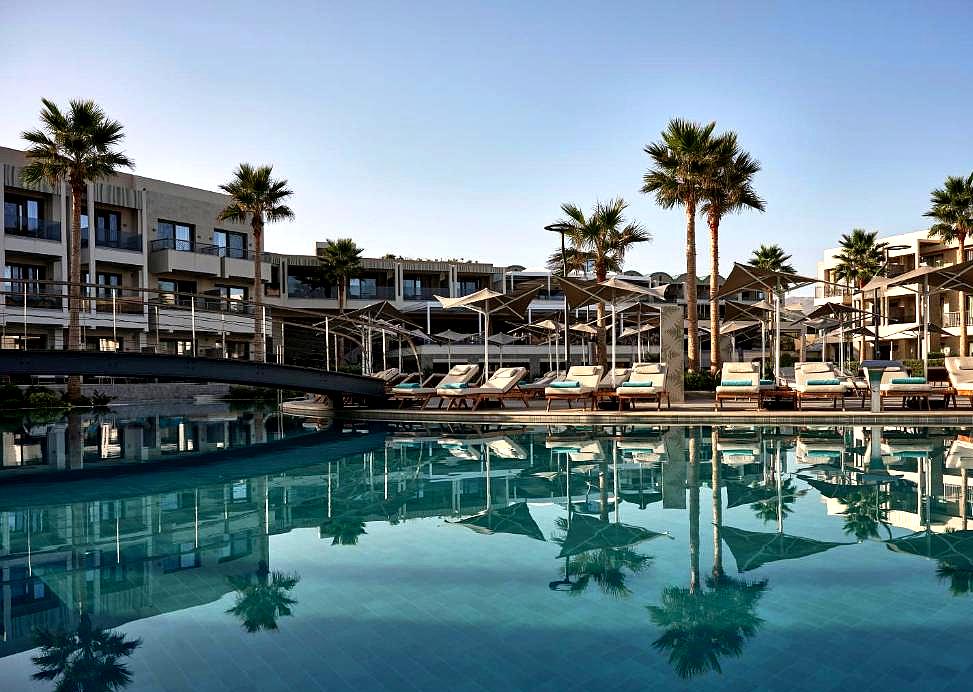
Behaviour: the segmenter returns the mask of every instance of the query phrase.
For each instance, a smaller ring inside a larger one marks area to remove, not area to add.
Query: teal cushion
[[[445,383],[441,385],[441,389],[451,389],[455,390],[464,389],[468,387],[468,383]]]
[[[420,383],[403,383],[393,387],[396,389],[414,389],[420,387]]]
[[[807,381],[807,385],[812,386],[830,386],[837,385],[841,384],[840,380],[835,378],[828,378],[824,379],[816,379]]]
[[[741,387],[752,386],[752,380],[723,380],[721,383],[722,386]]]
[[[759,383],[763,386],[764,385],[773,385],[775,384],[775,380],[771,379],[760,379]]]
[[[627,381],[620,384],[620,386],[625,387],[651,387],[656,386],[649,382],[635,382]]]
[[[900,378],[893,378],[891,381],[892,384],[900,384],[904,385],[921,384],[926,384],[926,377],[902,377]]]
[[[580,382],[576,381],[568,380],[564,380],[562,381],[556,381],[551,383],[550,386],[553,388],[562,389],[576,388],[580,387]]]

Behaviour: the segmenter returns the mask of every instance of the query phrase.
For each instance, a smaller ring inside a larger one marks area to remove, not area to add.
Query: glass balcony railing
[[[6,234],[27,237],[36,239],[60,242],[61,238],[61,225],[59,221],[51,221],[42,219],[26,218],[8,214],[4,214],[4,230]]]
[[[150,242],[150,251],[153,252],[165,250],[173,250],[181,252],[190,252],[200,254],[220,256],[220,251],[226,249],[215,245],[195,243],[191,241],[174,238],[158,238]]]
[[[96,234],[96,246],[116,249],[120,249],[141,252],[143,248],[143,236],[140,234],[118,234],[114,236],[103,234]],[[88,247],[89,241],[89,228],[82,228],[82,238],[81,247]]]
[[[434,295],[448,295],[448,289],[444,288],[431,288],[424,287],[420,288],[409,288],[404,291],[403,298],[406,301],[430,301],[434,299]]]

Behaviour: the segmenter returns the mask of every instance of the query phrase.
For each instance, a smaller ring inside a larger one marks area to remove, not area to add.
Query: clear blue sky
[[[656,208],[639,190],[648,159],[642,150],[674,116],[711,121],[738,132],[744,145],[764,163],[756,185],[769,204],[767,212],[728,219],[723,225],[722,266],[747,257],[757,242],[778,242],[794,255],[799,270],[811,271],[821,251],[854,226],[890,233],[921,229],[929,191],[947,176],[973,171],[973,57],[970,52],[973,5],[969,2],[710,3],[430,2],[373,3],[263,2],[70,2],[7,0],[0,29],[0,144],[20,147],[19,132],[36,124],[40,98],[92,97],[127,126],[126,146],[140,174],[215,189],[241,160],[272,163],[294,188],[297,221],[268,230],[271,250],[311,253],[314,240],[350,235],[371,254],[390,252],[419,257],[460,256],[504,263],[540,264],[557,239],[540,228],[556,219],[563,200],[587,206],[597,199],[623,195],[656,241],[631,253],[629,268],[678,272],[684,268],[684,215]],[[708,271],[706,236],[701,234],[700,273]]]

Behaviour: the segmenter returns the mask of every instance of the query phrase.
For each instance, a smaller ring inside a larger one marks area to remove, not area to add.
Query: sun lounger
[[[757,364],[749,362],[725,362],[723,365],[720,384],[716,387],[715,402],[715,410],[721,410],[723,401],[730,400],[740,400],[753,401],[758,409],[760,401],[760,379]]]
[[[657,410],[661,409],[662,399],[666,400],[667,408],[671,408],[668,393],[665,385],[667,373],[666,363],[638,363],[633,366],[632,372],[627,381],[619,384],[615,392],[618,399],[619,411],[623,410],[624,404],[629,401],[634,408],[637,401],[650,401],[655,400],[657,404]]]
[[[516,386],[526,374],[526,369],[522,367],[499,368],[481,387],[469,388],[463,385],[450,385],[437,387],[436,394],[447,403],[447,410],[455,405],[465,406],[467,401],[471,402],[474,411],[485,400],[497,400],[502,407],[505,398],[516,398],[522,400],[525,406],[529,406],[527,394],[517,391]]]
[[[459,364],[453,366],[445,376],[434,386],[427,386],[428,382],[416,387],[409,385],[399,385],[392,388],[391,397],[402,404],[408,401],[414,401],[419,402],[421,408],[425,407],[432,398],[436,396],[437,390],[447,384],[467,385],[475,379],[479,372],[479,366],[475,364]]]
[[[823,362],[809,362],[795,368],[796,408],[801,409],[805,400],[821,399],[830,400],[835,408],[840,402],[842,410],[846,410],[844,400],[846,393],[846,385],[833,369],[829,363]]]
[[[556,379],[558,375],[556,371],[549,371],[544,375],[529,383],[521,383],[517,385],[519,390],[529,395],[529,399],[543,394],[545,389]]]
[[[597,395],[599,399],[614,397],[618,386],[629,379],[631,372],[631,368],[617,367],[607,371],[599,382]]]
[[[903,409],[907,399],[916,398],[924,401],[927,409],[929,409],[929,398],[932,392],[932,387],[923,377],[910,377],[907,369],[900,366],[892,366],[884,369],[879,386],[879,392],[882,409],[886,398],[901,398]]]
[[[545,396],[547,400],[547,410],[550,411],[553,401],[562,400],[567,402],[569,409],[572,401],[590,401],[593,409],[596,402],[597,388],[601,378],[603,370],[601,366],[573,366],[568,371],[564,379],[552,382],[545,390]]]
[[[955,405],[955,397],[960,396],[969,397],[971,408],[973,408],[973,357],[947,357],[945,360],[945,365],[954,397],[954,407]]]

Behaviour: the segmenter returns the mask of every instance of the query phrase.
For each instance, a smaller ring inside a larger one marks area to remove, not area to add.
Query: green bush
[[[708,371],[684,371],[684,391],[714,391],[717,383],[713,375]]]
[[[25,404],[27,408],[42,409],[62,409],[67,407],[60,395],[54,392],[46,390],[38,391],[32,391],[33,388],[27,391],[25,398]]]

